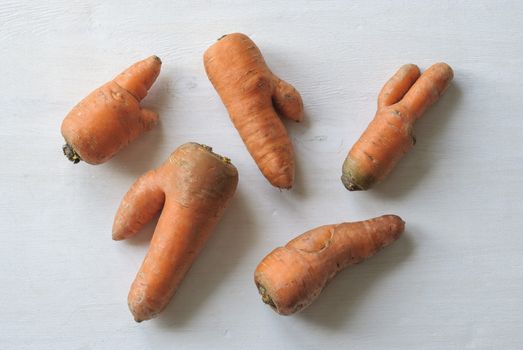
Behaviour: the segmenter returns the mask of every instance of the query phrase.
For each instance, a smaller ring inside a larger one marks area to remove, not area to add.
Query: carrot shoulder
[[[288,315],[303,309],[311,304],[319,295],[328,282],[339,272],[349,266],[360,262],[372,256],[382,248],[388,245],[398,238],[404,230],[405,223],[396,215],[385,215],[372,219],[358,222],[321,226],[305,233],[292,240],[283,247],[276,248],[263,259],[256,269],[254,276],[255,282],[264,302],[269,305],[277,312],[284,315]]]
[[[286,129],[278,115],[285,117],[298,122],[303,121],[303,102],[298,92],[291,85],[275,76],[267,66],[260,51],[252,40],[242,33],[234,33],[222,37],[204,53],[204,65],[209,79],[217,91],[229,113],[231,119],[251,155],[263,174],[272,185],[281,188],[291,188],[293,184],[295,168],[294,150]]]
[[[111,158],[121,149],[145,132],[153,128],[158,123],[158,115],[154,112],[140,107],[140,101],[144,98],[159,74],[161,66],[161,60],[156,56],[152,56],[144,60],[137,62],[112,80],[92,92],[72,109],[62,122],[61,131],[66,143],[63,147],[64,155],[75,164],[82,160],[90,164],[100,164]]]
[[[404,65],[383,87],[378,98],[378,109],[374,118],[356,143],[352,147],[344,162],[342,172],[342,182],[348,190],[366,190],[384,179],[397,163],[414,145],[413,127],[414,123],[430,105],[437,101],[449,85],[453,77],[453,70],[445,63],[437,63],[430,67],[420,76],[419,68],[413,64]]]
[[[221,217],[235,191],[238,180],[237,170],[228,159],[213,153],[210,147],[193,143],[189,143],[179,147],[161,167],[145,174],[133,185],[122,201],[114,220],[113,231],[113,239],[120,240],[131,236],[136,233],[161,209],[161,214],[153,235],[148,252],[131,287],[128,298],[129,308],[137,322],[155,317],[167,306],[194,261],[199,254],[213,229]]]

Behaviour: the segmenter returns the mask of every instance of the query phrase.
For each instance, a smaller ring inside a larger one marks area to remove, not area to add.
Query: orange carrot
[[[431,104],[437,101],[449,85],[453,77],[453,72],[450,66],[445,63],[437,63],[432,66],[421,75],[417,66],[410,64],[402,66],[394,76],[383,87],[378,98],[378,109],[376,115],[360,138],[353,146],[345,160],[342,172],[342,182],[348,190],[367,190],[376,183],[382,181],[398,162],[412,147],[416,143],[413,134],[413,124]]]
[[[227,158],[215,154],[210,147],[193,143],[188,143],[179,147],[161,167],[144,174],[131,188],[124,198],[115,217],[113,228],[113,240],[120,240],[131,236],[139,231],[162,208],[161,214],[152,238],[149,249],[141,267],[131,287],[128,298],[128,305],[136,321],[140,322],[155,317],[167,306],[194,261],[202,249],[210,234],[222,215],[234,193],[238,182],[238,174],[236,169]]]
[[[66,143],[63,147],[63,152],[70,161],[77,163],[82,160],[90,164],[100,164],[111,158],[120,150],[143,133],[153,128],[158,123],[158,115],[154,112],[140,107],[140,102],[145,96],[159,74],[161,66],[161,60],[156,56],[152,56],[144,60],[137,62],[112,80],[92,92],[72,109],[62,122],[61,131]]]
[[[263,259],[256,269],[254,276],[255,282],[263,301],[280,314],[288,315],[303,309],[311,304],[319,295],[329,281],[339,272],[349,266],[360,262],[372,256],[382,248],[388,245],[398,238],[404,230],[405,223],[396,215],[385,215],[367,221],[321,226],[307,232],[290,241],[287,245],[275,249]]]
[[[272,185],[281,188],[291,188],[294,180],[295,164],[293,147],[285,127],[277,114],[300,123],[303,119],[303,104],[299,93],[289,84],[275,76],[267,66],[259,49],[245,34],[233,33],[222,37],[204,53],[204,63],[207,74],[211,82],[217,91],[229,113],[231,119],[251,155],[264,175]]]

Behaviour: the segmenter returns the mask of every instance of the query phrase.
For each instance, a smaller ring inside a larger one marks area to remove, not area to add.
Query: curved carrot
[[[72,109],[64,119],[61,128],[61,132],[66,142],[63,148],[64,153],[70,161],[77,163],[82,160],[90,164],[100,164],[111,158],[122,148],[146,131],[151,129],[158,123],[158,115],[154,112],[140,107],[140,102],[145,96],[159,74],[161,66],[161,60],[156,56],[152,56],[144,60],[137,62],[112,80],[92,92]]]
[[[368,258],[398,238],[404,230],[405,223],[396,215],[385,215],[367,221],[321,226],[305,233],[292,240],[283,247],[276,248],[262,260],[256,269],[254,276],[255,282],[263,301],[280,314],[288,315],[303,309],[308,306],[316,299],[327,284],[337,273],[349,266],[360,262]]]
[[[453,70],[445,63],[436,63],[420,75],[418,67],[411,64],[403,66],[384,86],[378,98],[378,110],[376,115],[360,138],[353,146],[345,160],[342,172],[342,182],[348,190],[367,190],[376,183],[383,180],[403,156],[411,149],[415,142],[412,132],[414,122],[422,115],[424,111],[440,97],[448,86],[453,77]]]
[[[212,148],[194,143],[187,143],[178,148],[163,165],[139,178],[124,197],[115,217],[113,228],[113,239],[118,240],[127,238],[138,232],[161,209],[161,214],[153,235],[148,252],[129,292],[128,301],[129,307],[137,323],[155,317],[166,307],[207,240],[211,232],[221,217],[235,191],[238,180],[237,170],[228,159],[213,153]]]
[[[277,114],[300,123],[303,119],[303,102],[298,92],[289,84],[275,76],[267,66],[259,49],[246,35],[239,33],[233,33],[222,37],[204,53],[204,64],[208,77],[220,96],[229,113],[231,119],[251,155],[264,175],[272,185],[281,188],[291,188],[294,180],[295,163],[293,147],[286,130]]]

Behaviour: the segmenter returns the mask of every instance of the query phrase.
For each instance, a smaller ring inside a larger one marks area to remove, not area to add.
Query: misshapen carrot
[[[349,266],[360,262],[368,258],[398,238],[404,230],[405,223],[396,215],[385,215],[365,221],[322,226],[309,231],[292,240],[283,247],[276,248],[263,259],[256,269],[254,276],[255,282],[264,302],[269,305],[277,312],[284,315],[288,315],[303,309],[311,304],[319,295],[329,281],[339,272]]]
[[[161,66],[161,60],[156,56],[152,56],[144,60],[137,62],[112,80],[92,92],[72,109],[62,122],[61,131],[66,143],[63,147],[63,152],[70,161],[77,163],[82,160],[90,164],[100,164],[111,158],[121,149],[145,132],[153,128],[158,123],[158,115],[154,112],[140,107],[140,101],[144,98],[159,74]]]
[[[217,91],[229,113],[231,119],[251,155],[264,175],[272,185],[281,188],[291,188],[294,181],[295,163],[293,146],[290,140],[286,129],[277,114],[298,122],[303,121],[303,104],[300,95],[291,85],[280,79],[272,73],[266,64],[260,51],[252,40],[240,32],[223,36],[204,53],[204,64],[209,79]]]
[[[137,180],[123,199],[114,220],[113,231],[113,239],[120,240],[134,235],[161,210],[161,214],[153,235],[148,252],[129,292],[128,301],[129,308],[137,322],[153,318],[165,309],[223,213],[234,193],[238,182],[238,172],[228,159],[213,153],[212,148],[194,143],[188,143],[179,147],[162,166],[147,173]]]
[[[445,63],[437,63],[430,67],[420,76],[419,68],[412,64],[403,65],[394,76],[383,87],[378,98],[378,109],[376,115],[360,138],[353,146],[345,160],[342,171],[342,182],[348,190],[367,190],[376,183],[382,181],[398,162],[414,145],[413,126],[415,122],[431,104],[437,101],[449,85],[453,77],[453,72],[450,66]]]

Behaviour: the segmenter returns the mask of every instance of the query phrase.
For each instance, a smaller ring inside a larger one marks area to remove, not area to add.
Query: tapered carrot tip
[[[282,247],[277,248],[267,255],[259,264],[254,275],[255,283],[263,302],[267,304],[280,314],[287,315],[300,311],[310,305],[318,296],[331,279],[348,266],[361,262],[399,238],[405,227],[404,221],[396,215],[385,215],[370,220],[317,227],[297,237]]]
[[[115,82],[135,96],[138,101],[140,101],[146,96],[148,91],[158,76],[161,68],[162,61],[158,56],[154,55],[134,64],[115,78]]]

